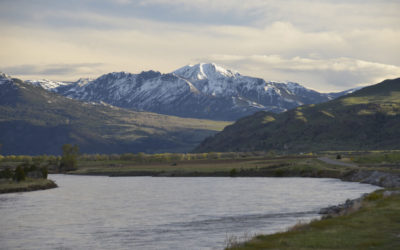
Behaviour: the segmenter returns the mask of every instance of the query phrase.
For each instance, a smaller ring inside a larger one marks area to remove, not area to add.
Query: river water
[[[320,208],[344,202],[348,198],[355,198],[378,188],[372,185],[344,182],[332,179],[296,178],[190,178],[114,177],[50,175],[49,178],[55,180],[59,188],[48,190],[23,193],[5,194],[0,195],[0,249],[194,249],[223,249],[226,239],[233,236],[251,235],[255,233],[271,233],[284,230],[300,221],[306,221],[320,217],[317,213]]]

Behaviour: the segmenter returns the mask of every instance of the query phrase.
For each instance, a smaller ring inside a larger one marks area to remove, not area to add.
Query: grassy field
[[[206,154],[150,154],[96,155],[83,155],[78,158],[78,163],[77,170],[69,173],[76,174],[113,175],[118,173],[135,176],[144,172],[155,175],[163,173],[203,173],[205,174],[222,173],[226,174],[235,169],[238,174],[247,175],[250,170],[254,173],[258,173],[264,176],[307,176],[311,175],[317,177],[337,177],[350,171],[359,170],[381,171],[388,172],[400,173],[400,151],[328,151],[310,155],[278,155],[260,152],[254,153],[220,153],[214,152]],[[61,157],[49,156],[7,156],[0,159],[0,170],[7,168],[13,169],[17,166],[29,162],[37,162],[42,166],[47,166],[51,173],[59,173],[57,170]],[[326,164],[317,159],[322,156],[335,159],[337,155],[341,156],[341,162],[353,163],[359,167],[346,167]]]
[[[73,174],[99,174],[106,173],[104,174],[113,173],[131,173],[132,175],[145,171],[155,173],[170,173],[174,172],[189,173],[206,173],[210,174],[216,172],[225,172],[227,173],[233,169],[255,169],[262,166],[274,164],[277,162],[273,160],[247,159],[233,159],[231,160],[203,160],[183,161],[160,163],[134,163],[130,161],[113,161],[91,162],[78,162],[78,170],[71,172]]]
[[[79,161],[77,170],[69,172],[71,174],[96,175],[109,175],[113,176],[122,175],[150,175],[157,176],[161,175],[184,176],[195,176],[197,175],[202,176],[206,175],[211,176],[231,176],[232,174],[236,176],[310,176],[329,175],[332,177],[337,177],[347,171],[351,171],[351,168],[337,167],[337,166],[325,164],[314,157],[304,156],[293,156],[289,157],[250,157],[243,159],[235,159],[195,160],[160,163],[144,163],[140,164],[129,161]]]
[[[359,156],[354,158],[353,161],[360,164],[400,164],[400,154],[399,152],[395,152],[381,153],[377,152],[371,154]]]
[[[257,236],[251,240],[245,243],[231,243],[230,250],[239,249],[243,250],[260,249],[297,249],[295,250],[307,249],[400,249],[400,194],[384,197],[382,189],[371,194],[363,201],[363,205],[360,210],[341,216],[320,220],[314,221],[309,224],[301,225],[297,225],[285,232],[262,236]]]
[[[52,180],[44,179],[31,179],[29,178],[24,181],[18,182],[17,182],[9,180],[1,180],[0,183],[0,194],[2,193],[21,192],[39,190],[41,190],[58,187],[57,186]]]

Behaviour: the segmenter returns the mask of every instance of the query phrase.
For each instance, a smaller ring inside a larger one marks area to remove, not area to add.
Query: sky
[[[43,79],[71,81],[84,77],[94,78],[106,73],[124,71],[136,73],[147,70],[154,70],[169,73],[185,65],[203,62],[212,62],[245,75],[262,78],[268,81],[297,82],[309,88],[323,92],[339,91],[359,86],[373,84],[388,78],[400,78],[400,0],[212,0],[11,0],[0,0],[0,72],[24,79]]]

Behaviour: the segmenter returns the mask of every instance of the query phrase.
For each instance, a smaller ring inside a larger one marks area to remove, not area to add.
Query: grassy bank
[[[333,177],[337,178],[347,172],[352,170],[352,168],[339,167],[323,163],[314,157],[296,156],[286,157],[250,157],[243,159],[226,159],[204,160],[179,161],[172,163],[143,163],[139,164],[128,161],[85,161],[79,162],[77,170],[68,172],[71,174],[92,175],[125,176],[139,176],[143,175],[158,176],[244,176],[255,176],[264,177],[271,176],[276,177],[293,176]]]
[[[355,171],[380,171],[400,174],[400,166],[396,165],[383,164],[379,163],[369,164],[370,154],[364,153],[365,154],[349,155],[343,155],[341,162],[354,163],[353,166],[340,166],[323,162],[317,158],[322,155],[302,155],[268,156],[264,155],[258,156],[253,156],[249,155],[235,158],[203,159],[180,160],[139,162],[134,160],[79,160],[77,169],[68,173],[72,174],[93,175],[124,176],[139,176],[143,175],[158,176],[231,176],[233,173],[235,176],[286,177],[298,176],[301,177],[327,177],[344,179],[349,174]],[[328,154],[331,158],[335,158],[337,154]],[[362,165],[359,161],[363,161]],[[391,159],[394,158],[391,154]]]
[[[230,250],[237,249],[245,250],[256,249],[400,249],[400,194],[397,194],[385,197],[382,189],[369,195],[363,200],[361,209],[341,216],[316,221],[303,225],[297,225],[286,232],[269,235],[265,235],[257,236],[248,242],[242,243],[231,243]]]
[[[33,179],[29,178],[24,181],[18,182],[17,182],[9,180],[2,180],[0,183],[0,193],[23,192],[41,190],[43,190],[57,187],[57,186],[52,180],[44,179]]]

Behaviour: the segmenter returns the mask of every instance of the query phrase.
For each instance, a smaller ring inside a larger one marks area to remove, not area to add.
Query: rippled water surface
[[[106,177],[51,175],[50,178],[56,181],[60,188],[56,189],[24,193],[0,195],[0,249],[223,249],[226,238],[232,235],[240,236],[245,234],[270,233],[283,230],[299,221],[303,221],[318,217],[317,213],[320,208],[344,202],[348,198],[356,198],[364,193],[373,191],[377,188],[371,185],[343,182],[331,179],[293,178],[171,178],[131,177],[112,178]]]

